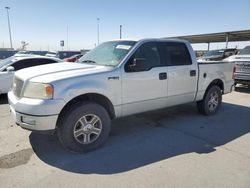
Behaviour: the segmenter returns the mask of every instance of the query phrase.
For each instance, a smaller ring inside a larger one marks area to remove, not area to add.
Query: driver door
[[[160,56],[156,42],[148,42],[141,45],[135,52],[125,65],[122,75],[122,115],[125,116],[146,111],[153,110],[159,108],[165,107],[167,103],[167,66],[163,66],[161,62]]]

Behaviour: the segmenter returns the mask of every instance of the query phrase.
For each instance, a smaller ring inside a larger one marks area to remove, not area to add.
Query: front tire
[[[106,140],[108,138],[111,126],[111,121],[109,115],[104,107],[95,103],[90,102],[74,105],[65,112],[64,113],[59,120],[57,128],[57,133],[59,140],[64,147],[68,150],[72,152],[85,152],[93,150],[101,146]]]
[[[214,85],[215,86],[210,87],[206,92],[204,97],[202,101],[198,101],[197,104],[197,108],[198,110],[201,114],[209,116],[210,115],[214,115],[218,111],[221,104],[222,98],[222,94],[221,90],[218,86]]]

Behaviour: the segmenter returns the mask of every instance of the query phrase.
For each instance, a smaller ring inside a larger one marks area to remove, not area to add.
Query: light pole
[[[9,11],[10,7],[5,7],[5,8],[7,11],[8,24],[9,32],[10,41],[11,49],[13,49],[12,41],[11,30],[10,24]]]
[[[100,18],[97,18],[97,43],[99,46],[99,26]]]
[[[122,39],[122,25],[120,25],[120,39]]]
[[[67,52],[69,49],[68,36],[68,24],[67,26],[67,38],[66,36],[67,40]]]

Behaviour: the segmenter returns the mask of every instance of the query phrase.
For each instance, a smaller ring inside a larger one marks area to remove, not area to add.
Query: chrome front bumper
[[[12,92],[9,92],[8,95],[9,104],[11,112],[12,115],[17,125],[21,126],[21,127],[29,130],[42,131],[54,130],[56,127],[57,120],[60,112],[65,104],[66,103],[62,100],[40,100],[24,98],[22,99],[17,99]]]
[[[25,129],[27,129],[33,131],[33,130],[38,131],[43,131],[54,130],[56,126],[57,118],[58,120],[58,115],[46,116],[35,116],[19,113],[17,112],[10,106],[12,116],[16,123],[16,124]]]

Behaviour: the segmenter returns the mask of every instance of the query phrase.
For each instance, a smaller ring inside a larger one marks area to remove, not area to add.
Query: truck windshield
[[[241,50],[239,54],[242,55],[250,55],[250,46],[249,46],[245,47],[245,48]]]
[[[224,51],[222,50],[212,50],[207,52],[206,52],[204,56],[204,57],[215,56],[219,56],[223,55]]]
[[[95,48],[81,58],[79,59],[78,63],[95,63],[99,65],[115,66],[119,64],[122,60],[128,53],[136,43],[135,41],[113,41],[109,42],[105,42]]]

